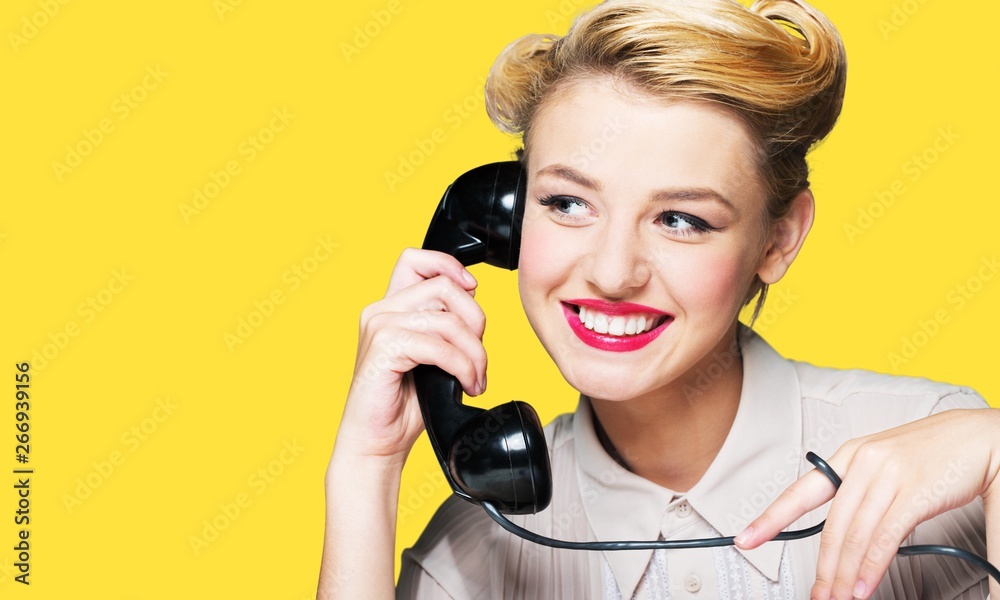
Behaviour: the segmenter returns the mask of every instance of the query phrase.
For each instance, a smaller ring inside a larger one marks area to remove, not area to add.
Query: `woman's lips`
[[[563,311],[570,327],[580,340],[590,346],[601,350],[617,352],[635,351],[644,347],[657,338],[673,320],[672,315],[649,307],[628,303],[619,303],[611,304],[593,300],[583,300],[579,303],[609,315],[619,315],[643,313],[657,314],[665,316],[662,322],[654,328],[641,334],[617,336],[608,334],[602,334],[587,328],[580,320],[576,307],[576,303],[571,301],[562,302]]]
[[[641,313],[651,313],[659,315],[669,315],[665,312],[648,306],[633,303],[625,302],[610,303],[599,299],[570,299],[563,302],[577,306],[584,306],[595,309],[606,314],[613,315],[619,315]]]

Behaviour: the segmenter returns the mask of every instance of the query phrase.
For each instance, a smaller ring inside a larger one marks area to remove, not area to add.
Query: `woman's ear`
[[[810,189],[806,188],[798,193],[792,201],[788,213],[781,219],[772,225],[757,273],[763,283],[770,285],[779,281],[784,275],[797,255],[812,225],[815,211],[814,198]]]

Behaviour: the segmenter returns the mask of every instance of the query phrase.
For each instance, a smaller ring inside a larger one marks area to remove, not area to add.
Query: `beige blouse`
[[[810,449],[827,460],[846,441],[953,408],[986,408],[986,402],[971,389],[918,379],[856,370],[833,370],[784,359],[751,330],[740,329],[744,379],[737,416],[722,449],[700,481],[686,493],[674,493],[624,469],[606,453],[595,434],[589,401],[583,396],[575,413],[560,416],[545,428],[553,474],[553,500],[547,509],[537,514],[512,516],[511,520],[528,529],[552,537],[573,540],[625,540],[686,539],[738,534],[788,485],[813,467],[803,458]],[[447,599],[513,599],[546,600],[568,598],[649,599],[806,599],[815,578],[820,536],[789,542],[770,542],[750,552],[729,548],[598,552],[552,549],[522,540],[498,527],[480,507],[453,496],[444,502],[414,547],[404,551],[396,598]],[[954,557],[895,557],[873,599],[987,599],[987,574]],[[904,544],[949,544],[986,556],[985,520],[982,502],[977,500],[963,508],[951,511],[919,525]],[[825,518],[829,503],[804,516],[791,527],[797,529],[813,525]]]

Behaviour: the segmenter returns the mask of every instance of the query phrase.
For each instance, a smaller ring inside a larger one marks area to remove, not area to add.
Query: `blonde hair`
[[[529,148],[532,121],[544,102],[567,83],[597,74],[610,76],[656,98],[712,101],[726,106],[745,123],[755,145],[755,161],[767,198],[767,214],[772,222],[785,216],[795,195],[809,186],[806,153],[830,132],[841,111],[846,81],[846,55],[839,32],[823,14],[801,0],[758,0],[748,9],[734,0],[608,0],[579,16],[564,37],[533,34],[516,40],[504,49],[489,72],[485,92],[487,112],[496,126],[507,133],[523,134],[522,161]],[[746,300],[747,304],[760,292],[754,315],[755,319],[766,297],[767,286],[757,279]]]

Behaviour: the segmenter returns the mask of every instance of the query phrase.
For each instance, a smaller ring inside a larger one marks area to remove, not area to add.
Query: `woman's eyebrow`
[[[739,212],[733,203],[720,193],[710,188],[697,187],[695,188],[674,188],[658,190],[652,194],[652,201],[659,202],[673,200],[704,200],[715,201],[723,205],[735,213]]]
[[[540,169],[535,176],[550,175],[565,179],[597,192],[601,191],[602,187],[600,183],[591,179],[579,172],[568,166],[559,164],[553,164]]]
[[[731,201],[722,194],[710,188],[702,187],[685,188],[669,188],[654,191],[651,195],[651,203],[667,201],[688,200],[703,200],[716,201],[735,213],[739,212]],[[576,170],[568,166],[560,164],[553,164],[542,168],[536,172],[536,177],[546,175],[558,177],[572,182],[594,191],[599,192],[603,189],[601,184]]]

